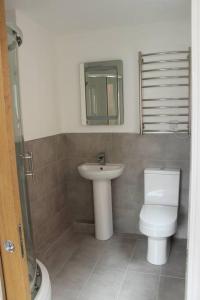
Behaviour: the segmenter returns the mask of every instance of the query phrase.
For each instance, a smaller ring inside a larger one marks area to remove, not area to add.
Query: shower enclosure
[[[20,103],[19,83],[18,68],[18,59],[17,54],[18,48],[22,42],[22,35],[19,29],[11,25],[7,26],[8,42],[8,48],[9,64],[12,98],[13,124],[17,167],[19,188],[24,232],[26,252],[27,254],[29,276],[30,286],[33,299],[34,298],[39,288],[39,283],[40,271],[36,261],[33,242],[32,229],[30,213],[29,202],[27,190],[27,176],[33,177],[32,162],[32,153],[25,153],[24,145],[23,132]],[[22,256],[23,254],[23,246],[22,248]],[[19,228],[20,233],[21,228]]]

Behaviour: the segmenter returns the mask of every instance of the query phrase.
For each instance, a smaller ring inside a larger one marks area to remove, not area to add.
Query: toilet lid
[[[175,222],[176,222],[177,216],[177,207],[172,206],[156,205],[143,205],[140,215],[140,219],[144,222],[154,226],[164,226],[169,225]]]

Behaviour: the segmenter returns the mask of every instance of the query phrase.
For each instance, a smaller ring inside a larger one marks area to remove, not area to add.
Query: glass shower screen
[[[21,42],[13,29],[8,28],[8,45],[9,63],[10,77],[12,97],[13,123],[15,144],[16,156],[17,167],[19,187],[21,206],[23,222],[25,241],[28,263],[29,274],[29,278],[32,295],[34,294],[35,282],[37,266],[33,242],[31,221],[30,214],[29,202],[27,190],[27,185],[25,172],[24,147],[23,131],[20,104],[19,82],[18,69],[18,58],[17,56],[18,46]]]

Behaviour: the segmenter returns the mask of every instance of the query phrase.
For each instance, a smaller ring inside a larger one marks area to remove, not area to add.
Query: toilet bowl
[[[180,170],[174,169],[145,169],[144,174],[144,179],[145,189],[144,193],[145,197],[144,204],[141,210],[140,215],[139,227],[141,232],[148,237],[147,260],[151,263],[157,265],[162,265],[166,263],[169,255],[170,247],[170,239],[168,238],[175,234],[177,227],[178,206],[179,198],[179,192]]]
[[[168,238],[175,234],[177,225],[177,207],[170,206],[154,205],[143,205],[140,215],[140,222],[139,226],[142,233],[148,237],[147,260],[151,263],[157,265],[161,265],[166,263],[168,257],[170,246],[170,242]]]

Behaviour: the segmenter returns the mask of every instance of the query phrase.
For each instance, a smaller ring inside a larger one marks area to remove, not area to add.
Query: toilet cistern
[[[112,164],[108,163],[104,164],[86,163],[78,166],[78,170],[81,176],[85,178],[93,181],[94,212],[95,220],[95,233],[96,239],[102,240],[106,240],[110,238],[113,234],[113,227],[112,204],[111,180],[116,178],[120,176],[124,169],[124,164]]]

